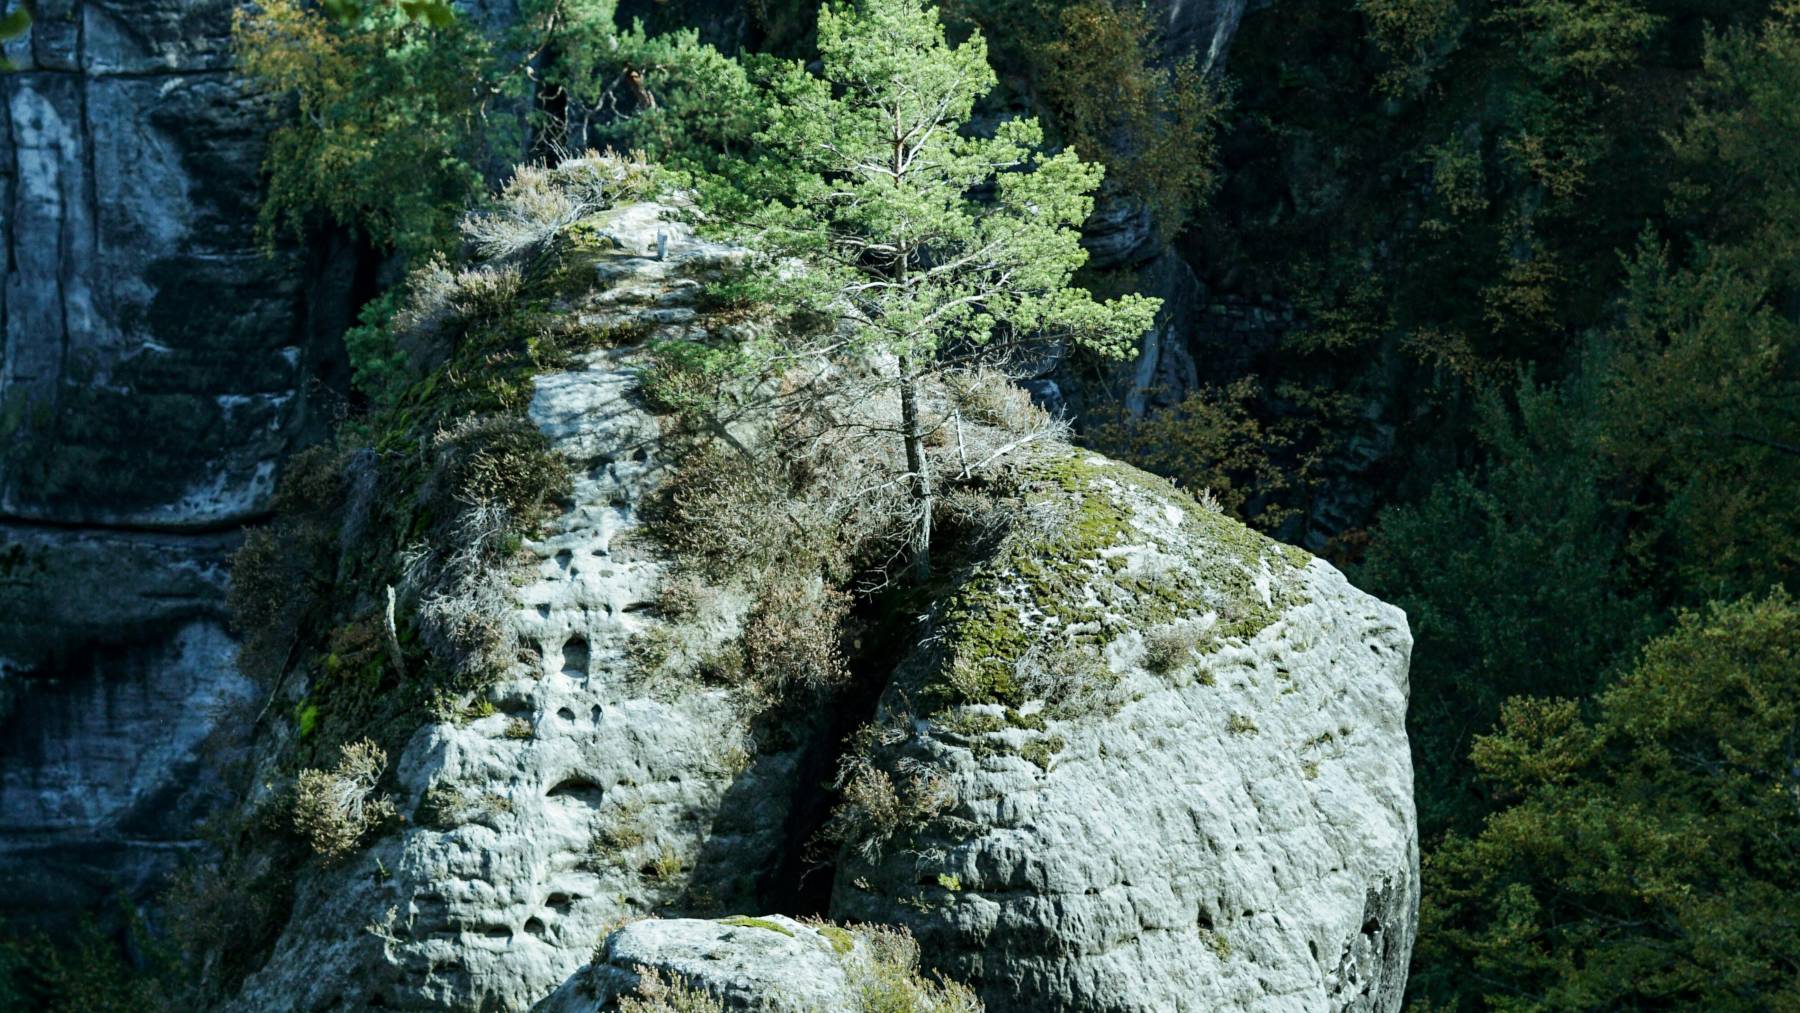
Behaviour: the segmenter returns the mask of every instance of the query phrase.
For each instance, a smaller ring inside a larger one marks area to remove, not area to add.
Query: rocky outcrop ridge
[[[533,562],[514,579],[509,623],[524,652],[466,714],[423,726],[396,761],[397,800],[407,825],[341,865],[314,868],[301,878],[291,918],[267,966],[251,978],[231,1008],[244,1011],[477,1008],[523,1010],[549,994],[586,961],[607,927],[648,912],[755,908],[763,880],[781,863],[788,804],[798,785],[794,750],[757,749],[745,712],[724,688],[657,685],[632,658],[632,642],[668,624],[654,609],[669,563],[644,537],[642,512],[667,471],[657,420],[636,400],[636,350],[592,352],[578,369],[537,376],[528,415],[572,466],[572,501],[524,549]],[[653,320],[670,336],[690,326],[700,273],[734,256],[640,203],[585,220],[598,255],[588,271],[599,295],[570,312]],[[735,630],[723,619],[683,635],[723,640]]]
[[[1333,567],[1248,532],[1153,478],[1079,451],[1043,466],[1057,477],[1028,508],[1046,514],[1041,528],[1026,524],[957,593],[928,641],[901,668],[885,696],[874,765],[945,800],[877,849],[850,845],[840,857],[830,913],[845,923],[902,925],[917,938],[928,964],[974,987],[990,1011],[1400,1010],[1419,902],[1418,854],[1404,724],[1410,639],[1403,614],[1356,590]],[[609,981],[635,964],[680,972],[719,996],[737,996],[756,982],[735,970],[747,961],[792,966],[765,938],[679,922],[649,922],[613,935],[592,974]],[[979,663],[1010,642],[1008,674],[1031,684],[1011,702],[930,708],[946,664]],[[1097,631],[1105,648],[1098,659],[1066,646]],[[1026,632],[1023,645],[991,623]],[[781,1002],[778,982],[760,997]],[[854,1000],[821,1007],[857,1011]],[[959,654],[972,641],[988,652]]]
[[[939,780],[956,805],[872,860],[852,850],[839,867],[834,917],[909,926],[933,964],[978,987],[990,1010],[1399,1010],[1418,900],[1417,845],[1404,723],[1410,638],[1403,614],[1355,589],[1331,566],[1251,533],[1154,478],[1078,453],[1057,466],[1061,479],[1043,503],[1075,501],[1075,525],[1104,533],[1080,542],[1026,530],[959,594],[990,597],[986,610],[947,622],[941,633],[952,644],[995,635],[980,623],[1015,623],[1030,638],[1019,658],[1044,650],[1039,677],[1049,682],[1013,706],[970,706],[918,720],[912,709],[938,661],[924,651],[890,688],[884,710],[896,724],[881,761]],[[1104,666],[1087,669],[1055,646],[1072,631],[1099,631]],[[1084,698],[1058,700],[1059,685],[1101,686]]]
[[[1417,853],[1404,722],[1409,634],[1399,612],[1356,591],[1331,566],[1254,534],[1157,478],[1054,443],[1020,458],[1018,508],[1003,537],[946,589],[913,647],[887,679],[872,734],[851,769],[887,772],[910,813],[875,839],[846,839],[826,913],[844,922],[902,926],[916,939],[925,964],[973,986],[991,1010],[1398,1010],[1417,904]],[[672,561],[643,528],[645,508],[669,469],[661,425],[638,394],[640,346],[627,342],[534,378],[527,417],[571,465],[574,486],[540,535],[528,539],[504,619],[523,650],[491,688],[415,732],[396,761],[391,795],[406,822],[341,863],[310,863],[280,941],[231,1007],[242,1011],[480,1008],[592,1009],[633,984],[640,966],[674,973],[737,1004],[781,1000],[799,975],[819,985],[818,1008],[861,1010],[854,995],[830,996],[844,953],[822,929],[769,914],[767,885],[808,836],[793,815],[821,775],[802,766],[806,727],[763,740],[742,695],[700,679],[659,680],[633,646],[674,634],[697,656],[736,637],[743,604],[723,601],[681,626],[658,606]],[[658,205],[638,202],[561,227],[587,251],[557,274],[558,310],[608,333],[695,337],[704,326],[702,277],[735,254],[697,238]],[[713,923],[672,917],[694,913],[742,916]]]
[[[220,580],[237,526],[263,513],[286,453],[321,433],[344,368],[334,341],[349,319],[359,259],[339,242],[265,258],[252,239],[265,122],[260,104],[231,76],[227,41],[232,5],[214,0],[178,5],[161,0],[40,0],[31,32],[4,47],[17,72],[0,75],[0,269],[0,717],[0,876],[7,898],[79,897],[83,906],[114,884],[146,884],[194,839],[188,826],[215,784],[194,744],[223,726],[220,708],[182,706],[185,696],[239,708],[249,691],[231,668]],[[1173,47],[1217,65],[1241,12],[1241,1],[1159,4]],[[1116,236],[1123,261],[1162,260],[1143,243],[1153,225],[1138,214]],[[1156,386],[1175,388],[1182,365],[1165,352],[1145,360]],[[45,802],[56,784],[89,785],[81,805]],[[1158,348],[1177,348],[1181,323],[1170,316],[1158,334]],[[100,704],[121,694],[137,700],[130,721]],[[171,790],[193,802],[151,819]],[[68,867],[57,855],[88,856]]]

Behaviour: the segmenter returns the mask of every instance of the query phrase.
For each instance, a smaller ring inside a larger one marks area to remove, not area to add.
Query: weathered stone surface
[[[0,147],[8,181],[0,209],[10,240],[0,305],[5,352],[0,353],[0,430],[9,438],[0,456],[0,510],[9,516],[72,523],[182,527],[228,525],[263,510],[280,456],[309,429],[313,379],[334,364],[324,347],[348,319],[346,263],[324,270],[292,250],[271,260],[255,247],[246,224],[254,218],[263,121],[260,112],[222,70],[157,73],[23,72],[0,78]]]
[[[917,935],[928,961],[978,988],[991,1011],[1398,1010],[1412,943],[1418,893],[1417,844],[1410,763],[1404,729],[1410,637],[1403,613],[1360,592],[1322,560],[1304,562],[1222,517],[1196,526],[1194,500],[1117,465],[1098,467],[1068,491],[1116,504],[1131,517],[1125,531],[1079,558],[1044,562],[1093,575],[1070,596],[1111,602],[1109,585],[1170,587],[1229,566],[1251,565],[1237,600],[1217,600],[1169,627],[1131,628],[1105,643],[1105,660],[1118,682],[1088,701],[987,718],[1000,729],[972,732],[945,719],[912,719],[889,753],[942,778],[957,801],[952,811],[868,862],[851,850],[840,865],[831,908],[838,919],[905,924]],[[1203,645],[1216,623],[1271,611],[1268,624],[1175,664],[1148,661],[1146,640],[1185,625]],[[1047,649],[1062,630],[1054,617],[1031,619],[1021,598],[1021,622]],[[892,721],[901,721],[911,684],[902,679],[882,705]],[[986,578],[1000,595],[1039,578],[995,572]],[[1068,670],[1061,681],[1091,677]]]
[[[608,937],[595,964],[575,975],[535,1009],[533,1013],[595,1013],[612,1007],[619,997],[637,993],[644,969],[663,972],[712,995],[729,1009],[773,1013],[852,1013],[856,1009],[851,982],[843,967],[853,945],[849,934],[837,929],[836,940],[814,926],[777,915],[765,917],[716,920],[656,919],[628,924]]]
[[[1096,196],[1094,209],[1082,227],[1082,245],[1089,255],[1088,267],[1098,270],[1113,270],[1133,267],[1155,257],[1165,248],[1151,209],[1140,200],[1106,186]]]
[[[933,964],[979,987],[992,1010],[1396,1010],[1403,985],[1417,897],[1416,844],[1404,723],[1408,635],[1403,615],[1355,590],[1331,567],[1262,539],[1143,474],[1063,447],[1020,524],[1080,529],[1088,506],[1104,501],[1130,521],[1082,555],[1041,561],[1083,575],[1066,605],[1113,601],[1119,588],[1179,590],[1179,616],[1100,619],[1110,683],[1080,706],[1031,703],[986,732],[920,718],[894,749],[942,777],[958,799],[954,811],[870,861],[843,855],[830,904],[842,920],[907,925]],[[664,474],[657,419],[635,404],[632,350],[594,353],[581,369],[538,376],[529,416],[574,465],[574,495],[543,539],[528,544],[537,562],[518,580],[512,626],[529,650],[488,697],[493,714],[426,725],[396,761],[396,801],[409,822],[338,867],[313,867],[301,877],[293,913],[268,965],[251,977],[233,1010],[524,1008],[555,993],[549,1009],[590,1009],[627,986],[637,964],[688,974],[742,1006],[820,955],[809,937],[727,922],[648,920],[612,937],[596,970],[581,971],[606,927],[643,914],[763,910],[764,881],[793,847],[790,809],[803,780],[798,749],[758,751],[740,705],[724,689],[647,680],[628,643],[667,622],[651,607],[668,564],[641,532],[642,512]],[[595,220],[613,239],[598,268],[605,294],[593,303],[676,332],[692,327],[693,263],[732,256],[636,205]],[[1242,632],[1176,666],[1150,665],[1146,643],[1179,625],[1205,641],[1221,623]],[[916,693],[915,664],[903,665],[882,706],[891,720]],[[699,635],[724,642],[736,621],[720,617]],[[1025,574],[986,574],[999,587],[1030,583]],[[1055,628],[1026,625],[1048,647]],[[795,1000],[848,1009],[811,993]],[[821,969],[804,980],[836,985]]]
[[[115,889],[141,897],[199,833],[198,821],[222,800],[222,784],[208,772],[231,760],[249,727],[244,712],[260,702],[234,668],[235,647],[225,630],[222,601],[233,537],[75,530],[0,524],[0,916],[49,918],[98,905]]]
[[[632,638],[665,623],[651,607],[668,566],[640,531],[645,507],[665,472],[657,420],[632,399],[638,381],[628,352],[600,352],[580,370],[538,376],[529,415],[573,465],[573,500],[541,539],[527,544],[537,564],[519,578],[512,624],[527,650],[505,680],[488,692],[491,716],[425,725],[397,761],[398,803],[410,822],[339,868],[313,869],[301,878],[292,916],[269,964],[249,980],[233,1008],[245,1011],[478,1008],[523,1010],[552,992],[588,959],[607,926],[656,910],[749,910],[787,847],[787,811],[796,782],[797,751],[756,750],[742,705],[726,689],[652,684],[629,655]],[[604,264],[610,289],[629,313],[668,313],[697,290],[690,276],[697,260],[730,255],[640,205],[608,214],[604,222],[618,249]],[[723,638],[734,630],[724,621],[693,634]]]
[[[153,891],[171,861],[194,845],[201,820],[227,799],[215,778],[200,775],[242,754],[242,733],[261,698],[232,668],[236,644],[217,622],[196,618],[137,645],[130,642],[93,646],[55,662],[61,677],[48,684],[30,674],[0,677],[19,679],[18,696],[0,722],[0,886],[0,915],[60,927],[67,912],[99,908],[117,892],[139,897]]]

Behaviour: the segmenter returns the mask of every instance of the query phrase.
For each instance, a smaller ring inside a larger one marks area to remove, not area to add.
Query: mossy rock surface
[[[1199,625],[1202,651],[1250,639],[1307,599],[1298,573],[1312,558],[1303,551],[1275,542],[1204,506],[1165,480],[1098,455],[1066,448],[1040,455],[1020,469],[1021,518],[989,558],[975,565],[943,605],[938,623],[943,645],[941,661],[926,682],[924,697],[933,709],[994,702],[1015,709],[1032,698],[1017,671],[1029,653],[1059,650],[1087,655],[1095,664],[1074,666],[1079,677],[1106,678],[1098,657],[1117,637],[1184,619]]]

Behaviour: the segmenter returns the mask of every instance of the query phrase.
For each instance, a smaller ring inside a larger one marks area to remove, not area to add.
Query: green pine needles
[[[747,193],[752,210],[723,212],[771,259],[800,261],[804,271],[766,271],[761,294],[771,304],[807,307],[839,323],[822,338],[770,347],[777,359],[848,353],[888,361],[877,384],[897,393],[915,516],[911,559],[918,578],[928,577],[932,484],[922,447],[938,422],[920,401],[921,379],[946,369],[1005,364],[1020,353],[1050,343],[1071,343],[1110,357],[1125,357],[1155,316],[1159,300],[1133,294],[1102,303],[1070,281],[1086,258],[1078,237],[1104,170],[1069,151],[1047,156],[1036,119],[1007,119],[988,137],[968,128],[976,103],[997,84],[980,34],[950,46],[935,9],[913,0],[868,0],[858,5],[832,4],[821,10],[818,29],[819,75],[790,64],[770,82],[774,108],[758,136],[762,160],[734,171],[727,207]]]

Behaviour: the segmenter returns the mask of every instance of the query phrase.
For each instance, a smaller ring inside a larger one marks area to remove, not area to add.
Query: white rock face
[[[298,887],[295,910],[268,966],[253,976],[232,1008],[246,1011],[400,1009],[526,1009],[547,995],[587,961],[608,927],[652,910],[753,910],[759,878],[776,868],[783,850],[796,753],[755,753],[742,712],[725,690],[646,686],[627,654],[632,636],[660,622],[650,609],[667,566],[641,538],[642,510],[663,474],[656,419],[631,401],[637,379],[624,352],[601,352],[576,371],[539,376],[529,414],[574,466],[573,503],[530,548],[538,563],[518,584],[514,629],[530,657],[487,695],[496,712],[464,723],[433,723],[416,733],[396,766],[408,828],[381,839],[342,868],[309,873]],[[605,264],[618,292],[633,280],[654,287],[674,266],[719,252],[641,206],[617,217],[620,251]]]
[[[533,1013],[592,1013],[609,1008],[618,997],[637,994],[643,969],[655,970],[705,990],[730,1009],[755,1010],[762,1013],[851,1013],[855,1008],[845,962],[853,952],[850,934],[837,930],[837,942],[813,926],[780,915],[719,920],[657,919],[628,924],[608,938],[600,962],[572,978]]]
[[[1282,580],[1291,606],[1247,641],[1234,639],[1190,665],[1159,674],[1146,667],[1143,630],[1129,631],[1105,647],[1118,681],[1104,702],[1047,714],[1042,726],[958,734],[942,721],[919,720],[894,752],[946,779],[957,801],[949,819],[892,845],[874,865],[846,854],[833,896],[833,918],[907,924],[918,938],[928,961],[978,989],[990,1011],[1392,1011],[1400,1008],[1416,918],[1418,866],[1411,769],[1404,727],[1410,636],[1403,613],[1353,588],[1335,568],[1315,559],[1283,576],[1264,555],[1249,594],[1281,604],[1270,588]],[[1164,485],[1135,485],[1113,466],[1071,491],[1123,501],[1131,520],[1117,542],[1093,553],[1089,589],[1146,574],[1156,581],[1172,559],[1206,567],[1224,548],[1187,522],[1195,503]],[[1251,544],[1273,545],[1218,518]],[[1015,587],[1013,575],[999,574],[994,586]],[[1027,627],[1048,638],[1054,623]],[[903,703],[890,689],[889,713]]]

